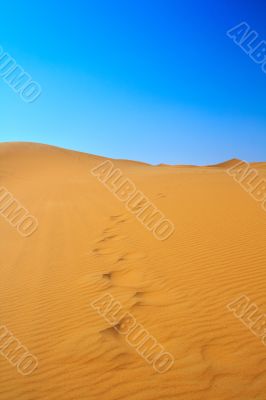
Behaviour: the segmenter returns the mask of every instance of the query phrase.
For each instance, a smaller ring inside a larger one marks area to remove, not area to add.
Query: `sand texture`
[[[260,203],[254,200],[226,171],[236,160],[209,167],[156,166],[130,161],[112,160],[113,164],[175,225],[175,232],[166,240],[157,240],[154,236],[99,179],[91,174],[91,169],[104,162],[104,158],[44,145],[25,143],[2,143],[0,147],[0,186],[6,188],[38,221],[38,230],[25,238],[0,214],[0,241],[0,322],[38,358],[38,368],[30,375],[24,376],[4,357],[0,356],[0,400],[250,400],[266,400],[266,346],[226,306],[242,294],[258,306],[261,314],[266,313],[266,250],[265,246],[266,214]],[[91,307],[91,303],[106,293],[114,297],[175,359],[174,365],[164,373],[159,373],[128,344],[123,336]],[[256,163],[262,177],[266,175],[266,163]]]

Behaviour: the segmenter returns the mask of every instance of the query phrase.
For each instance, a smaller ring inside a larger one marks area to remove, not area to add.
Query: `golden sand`
[[[232,162],[209,167],[155,166],[123,160],[112,160],[115,167],[120,169],[175,226],[175,233],[163,241],[157,240],[90,171],[106,159],[44,145],[25,143],[0,144],[0,185],[8,189],[38,221],[38,230],[28,237],[24,237],[0,214],[1,241],[0,246],[0,321],[38,360],[38,368],[30,375],[24,376],[0,354],[0,400],[7,400],[230,400],[266,400],[266,346],[228,310],[227,305],[243,293],[259,307],[261,314],[266,313],[266,251],[265,247],[266,215],[262,208],[226,171]],[[174,365],[164,374],[157,373],[120,334],[91,307],[91,303],[108,292],[176,359]],[[262,176],[266,177],[266,163],[254,164]]]

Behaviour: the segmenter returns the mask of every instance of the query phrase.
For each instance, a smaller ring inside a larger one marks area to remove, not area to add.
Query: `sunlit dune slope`
[[[2,239],[0,243],[0,310],[1,326],[5,326],[38,360],[38,368],[31,374],[23,377],[5,357],[0,355],[0,400],[208,400],[265,400],[266,374],[266,348],[258,337],[228,310],[227,305],[241,295],[247,296],[258,308],[258,314],[266,314],[266,251],[265,247],[266,215],[259,202],[255,201],[227,172],[232,162],[214,167],[185,167],[155,166],[127,161],[112,160],[113,165],[122,173],[122,179],[129,179],[164,216],[175,225],[175,232],[166,240],[158,240],[91,171],[107,159],[39,144],[23,143],[2,143],[0,147],[0,186],[5,187],[38,222],[38,228],[29,236],[23,237],[4,215],[0,215],[0,230]],[[174,357],[174,365],[164,373],[159,373],[129,345],[123,336],[91,307],[92,302],[109,293],[128,312]]]

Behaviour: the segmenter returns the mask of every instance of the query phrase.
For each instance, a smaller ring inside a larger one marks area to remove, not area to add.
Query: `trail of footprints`
[[[158,290],[151,290],[151,281],[156,280],[157,277],[149,279],[149,291],[145,285],[144,272],[146,270],[144,261],[147,257],[147,254],[137,251],[123,251],[123,242],[129,238],[121,232],[125,231],[122,226],[128,222],[130,217],[123,215],[110,216],[110,222],[107,227],[103,230],[102,234],[96,242],[92,250],[93,257],[99,257],[99,263],[105,267],[100,278],[101,283],[106,284],[104,288],[118,288],[123,289],[130,294],[132,293],[133,304],[130,308],[130,311],[136,307],[148,305],[151,306],[166,306],[177,300],[169,298],[169,293],[163,296],[160,290],[158,297]],[[129,246],[126,244],[125,248]]]
[[[144,259],[146,254],[135,251],[134,252],[122,251],[123,246],[122,242],[128,238],[127,236],[120,233],[122,224],[128,223],[128,217],[120,215],[110,217],[110,223],[104,231],[92,250],[93,255],[96,257],[100,257],[101,262],[109,267],[102,274],[101,279],[107,283],[109,288],[118,288],[123,289],[130,294],[130,300],[131,306],[127,307],[127,311],[133,311],[134,308],[144,303],[143,295],[144,297],[146,293],[142,290],[144,278],[143,273],[143,268],[137,261]],[[105,337],[111,338],[121,341],[118,334],[114,327],[109,327],[100,332]]]
[[[121,242],[127,238],[127,236],[117,233],[121,224],[124,224],[128,221],[127,216],[122,215],[110,216],[110,225],[103,231],[102,235],[96,243],[96,245],[92,250],[93,255],[97,257],[104,257],[105,264],[109,265],[110,269],[102,274],[102,278],[110,282],[111,286],[138,289],[142,285],[143,279],[143,271],[138,268],[136,264],[137,261],[145,258],[146,254],[137,251],[133,252],[121,252]],[[140,294],[139,290],[135,293]]]

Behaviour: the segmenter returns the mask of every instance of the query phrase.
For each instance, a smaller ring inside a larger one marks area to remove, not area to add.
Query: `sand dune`
[[[226,172],[226,167],[233,165],[231,161],[214,167],[176,168],[162,165],[157,167],[129,161],[112,160],[115,167],[120,169],[175,226],[175,232],[165,241],[158,241],[90,171],[106,159],[99,157],[38,144],[22,143],[2,143],[0,147],[0,186],[4,186],[38,221],[38,230],[28,237],[22,237],[4,216],[0,215],[1,242],[0,247],[0,288],[1,322],[38,360],[38,367],[31,375],[23,376],[0,354],[0,400],[164,400],[265,400],[266,370],[266,346],[227,309],[227,305],[242,294],[248,296],[258,307],[262,314],[266,313],[266,252],[265,247],[266,213]],[[108,293],[147,330],[175,359],[174,365],[163,375],[157,372],[128,344],[123,336],[91,307],[91,303]]]
[[[224,162],[208,166],[214,168],[216,167],[217,168],[228,168],[232,167],[237,164],[241,162],[241,160],[236,158],[235,158]]]
[[[226,168],[231,168],[234,166],[243,162],[242,160],[234,158],[234,159],[229,160],[222,163],[219,163],[214,165],[210,165],[209,167],[214,168],[223,168],[228,169]],[[265,169],[266,165],[266,163],[264,162],[252,162],[248,163],[251,167],[259,169]]]

